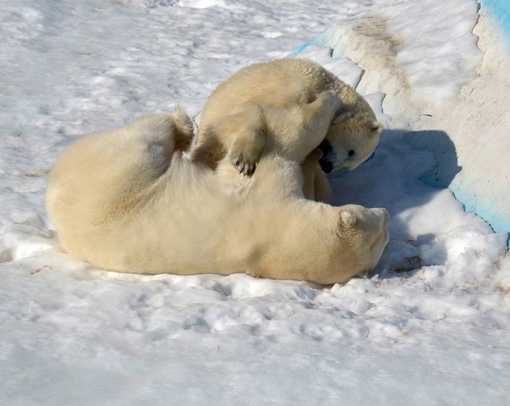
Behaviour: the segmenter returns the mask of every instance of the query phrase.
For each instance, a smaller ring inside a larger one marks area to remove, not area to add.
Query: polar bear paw
[[[246,176],[251,176],[254,172],[261,157],[264,148],[266,144],[266,137],[262,129],[258,129],[254,130],[250,129],[246,131],[240,131],[236,136],[230,148],[228,155],[228,159],[239,172]]]
[[[252,163],[246,162],[243,158],[236,155],[234,155],[231,159],[231,161],[235,168],[241,173],[246,176],[251,176],[254,172],[256,168],[257,164],[256,163]]]
[[[343,105],[338,95],[334,90],[328,90],[321,93],[317,96],[317,100],[322,106],[322,110],[329,112],[332,116],[332,118],[337,115],[342,109]]]

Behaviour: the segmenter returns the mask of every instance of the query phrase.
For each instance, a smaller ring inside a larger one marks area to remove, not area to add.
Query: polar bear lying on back
[[[212,168],[226,156],[239,171],[248,175],[252,174],[260,158],[268,137],[267,126],[271,126],[271,118],[265,117],[264,110],[286,108],[293,105],[310,103],[323,91],[334,90],[342,102],[324,138],[321,133],[310,132],[296,145],[295,151],[308,152],[319,145],[325,155],[319,160],[323,171],[317,170],[316,179],[320,200],[329,200],[329,187],[324,174],[341,168],[353,170],[368,158],[377,146],[382,128],[370,106],[355,90],[317,63],[302,59],[281,59],[263,63],[255,64],[242,69],[218,86],[209,98],[202,112],[198,141],[191,154],[191,159],[195,162],[205,163]],[[283,143],[286,132],[275,134]]]
[[[155,114],[139,118],[120,129],[86,136],[70,146],[57,161],[49,176],[47,208],[64,249],[75,256],[96,266],[113,271],[150,274],[169,273],[184,275],[201,273],[228,274],[246,272],[253,276],[280,279],[306,280],[324,284],[343,282],[355,275],[374,268],[388,240],[388,213],[383,209],[369,209],[353,205],[334,207],[304,199],[305,178],[313,175],[317,162],[316,150],[302,165],[285,157],[286,146],[269,140],[256,172],[252,177],[244,177],[226,160],[220,162],[216,171],[191,162],[181,154],[190,144],[193,136],[191,122],[185,113],[178,110],[171,114]],[[289,138],[303,138],[309,130],[326,132],[337,106],[330,94],[325,94],[309,105],[286,110],[284,119],[275,131],[288,132]]]

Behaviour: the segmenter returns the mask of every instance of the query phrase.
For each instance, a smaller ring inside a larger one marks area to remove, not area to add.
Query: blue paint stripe
[[[303,44],[297,48],[291,53],[290,57],[294,58],[295,57],[298,55],[309,46],[316,43],[316,39],[313,39]]]
[[[464,204],[464,210],[467,212],[471,212],[484,219],[491,227],[497,233],[507,234],[507,244],[510,248],[510,216],[507,210],[501,207],[496,206],[490,202],[485,201],[481,201],[465,190],[460,190],[457,188],[451,188],[457,200]]]
[[[499,27],[506,41],[507,44],[510,48],[510,2],[507,0],[478,0],[479,4],[481,5],[482,9],[488,11],[492,15]]]

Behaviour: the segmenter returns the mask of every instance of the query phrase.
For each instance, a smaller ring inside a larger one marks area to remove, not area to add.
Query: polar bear
[[[336,92],[342,103],[325,137],[321,139],[317,134],[307,132],[308,142],[301,141],[300,146],[306,153],[310,152],[309,145],[320,146],[323,153],[320,163],[323,172],[318,169],[316,182],[325,200],[329,200],[329,187],[324,174],[339,169],[353,170],[368,158],[377,146],[382,127],[368,103],[352,88],[320,65],[312,61],[303,59],[281,59],[263,63],[255,64],[242,69],[218,86],[208,99],[201,114],[199,136],[196,144],[191,153],[191,159],[196,162],[202,162],[213,168],[225,155],[240,172],[249,175],[253,173],[269,136],[265,127],[271,123],[263,113],[266,108],[277,109],[311,102],[321,93],[326,90],[332,90]],[[256,105],[262,109],[262,113],[256,113]],[[282,137],[283,133],[278,133],[277,137]]]
[[[138,118],[121,128],[84,137],[72,144],[58,159],[49,176],[46,202],[49,215],[58,233],[63,248],[74,256],[104,269],[121,272],[154,274],[165,273],[184,275],[208,273],[226,275],[243,271],[255,277],[308,281],[324,284],[343,282],[356,275],[374,268],[388,240],[388,213],[383,209],[371,209],[353,205],[335,207],[305,199],[303,192],[307,177],[314,177],[320,151],[314,150],[301,164],[285,157],[285,146],[269,139],[254,176],[249,177],[241,175],[226,158],[220,161],[216,171],[190,161],[184,154],[193,137],[191,122],[183,111],[177,110],[170,114],[160,113]],[[290,108],[279,132],[295,131],[302,138],[308,130],[326,132],[336,107],[329,96],[319,98],[307,108]]]

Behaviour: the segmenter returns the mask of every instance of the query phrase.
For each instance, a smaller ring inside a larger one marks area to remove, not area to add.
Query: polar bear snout
[[[382,251],[388,242],[389,240],[389,233],[388,226],[390,222],[390,217],[389,213],[386,209],[382,208],[376,208],[372,209],[378,216],[381,220],[382,224],[381,225],[381,234],[379,238],[376,238],[372,245],[372,249],[379,253],[376,262],[382,253]]]
[[[382,216],[384,220],[384,225],[385,227],[389,225],[390,221],[390,218],[389,213],[386,209],[382,208],[377,208],[373,210],[377,210]]]
[[[354,149],[347,151],[342,148],[336,148],[332,146],[330,142],[325,138],[318,147],[323,153],[323,155],[319,161],[319,164],[321,168],[325,173],[329,173],[339,171],[349,171],[355,168],[351,168],[352,164],[351,160],[355,153]]]
[[[388,226],[390,222],[390,218],[389,214],[387,210],[383,208],[373,208],[372,211],[379,220],[379,227],[376,226],[372,231],[372,237],[373,239],[370,244],[368,251],[369,255],[367,257],[369,258],[369,262],[366,266],[366,270],[372,271],[376,267],[389,240],[389,233]]]

